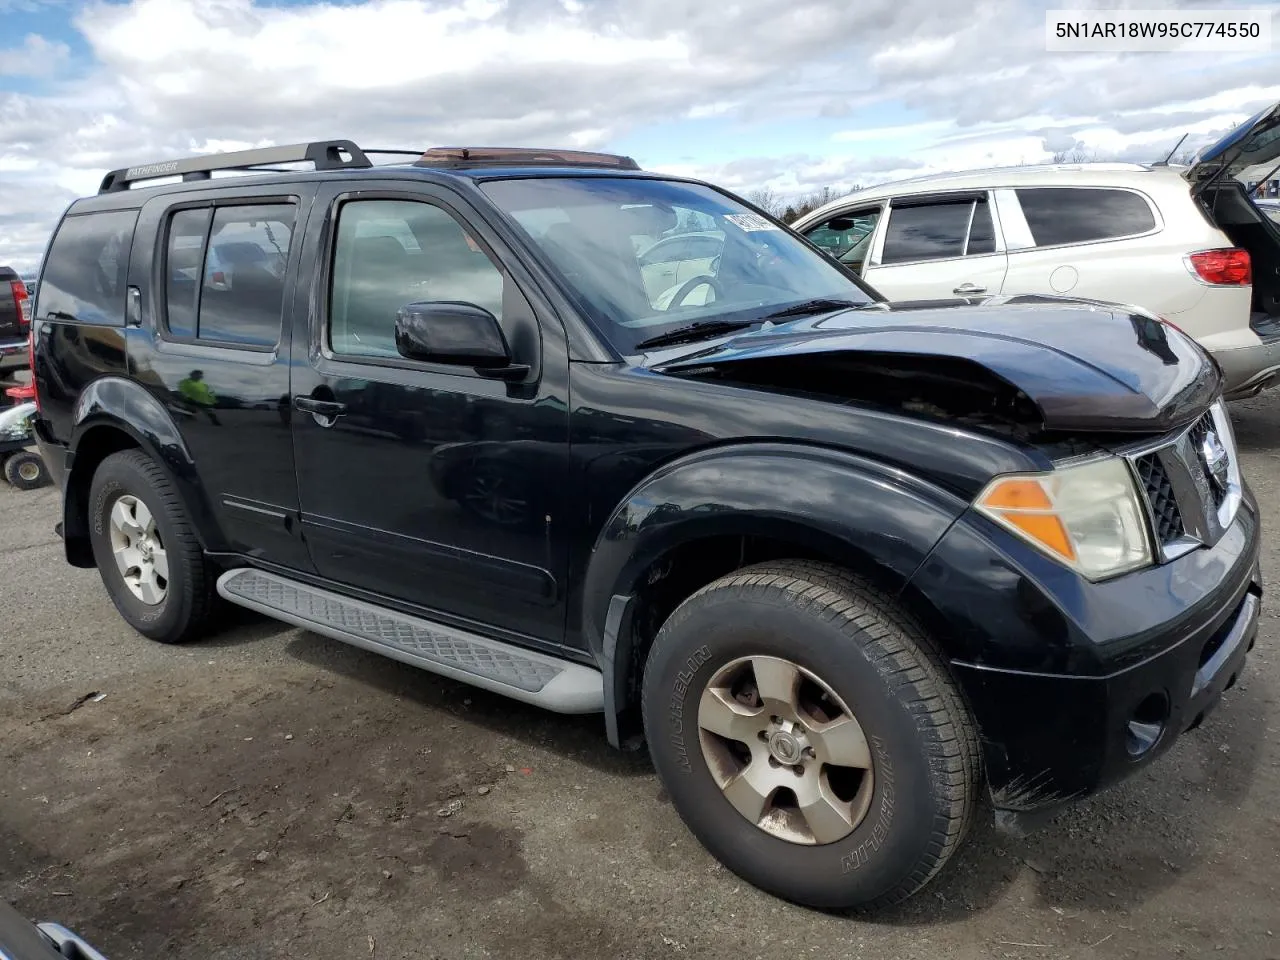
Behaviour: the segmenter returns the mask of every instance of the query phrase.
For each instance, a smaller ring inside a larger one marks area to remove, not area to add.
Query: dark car
[[[29,294],[22,277],[10,267],[0,265],[0,380],[15,369],[25,368],[28,363],[29,309]]]
[[[553,711],[601,714],[611,744],[647,748],[676,809],[703,844],[741,877],[788,899],[824,907],[891,904],[921,889],[953,854],[987,794],[1001,823],[1017,830],[1146,765],[1204,717],[1241,672],[1259,620],[1259,512],[1240,469],[1218,368],[1193,341],[1157,318],[1125,308],[1033,297],[889,305],[842,266],[744,201],[705,183],[642,171],[629,158],[573,152],[444,148],[378,167],[353,142],[337,141],[151,164],[109,173],[100,192],[69,207],[43,263],[33,355],[41,449],[61,483],[66,559],[96,567],[120,615],[142,635],[166,643],[192,640],[211,626],[217,598]],[[692,242],[696,273],[671,263],[666,290],[636,252],[684,230],[718,237],[714,258]],[[210,172],[306,162],[305,170],[212,178]],[[229,243],[258,245],[263,257],[228,258]]]
[[[34,926],[7,904],[0,900],[0,960],[106,960],[101,954],[79,937],[57,924],[45,923]]]

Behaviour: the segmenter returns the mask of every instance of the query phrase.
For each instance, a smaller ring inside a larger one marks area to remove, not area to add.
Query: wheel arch
[[[89,491],[95,471],[106,457],[123,450],[140,449],[164,471],[179,492],[203,549],[216,550],[223,542],[205,490],[196,471],[194,461],[176,423],[160,401],[138,384],[120,377],[107,377],[94,381],[80,395],[75,406],[63,488],[63,538],[67,562],[78,567],[95,566],[89,539]]]
[[[583,626],[588,645],[605,674],[607,733],[612,744],[622,746],[636,727],[640,682],[645,656],[663,620],[690,594],[731,571],[767,560],[796,559],[818,561],[851,571],[905,602],[930,631],[945,631],[945,621],[910,585],[911,576],[967,505],[961,499],[892,467],[838,451],[787,444],[752,444],[704,451],[666,465],[632,490],[605,524],[592,551],[584,583]]]

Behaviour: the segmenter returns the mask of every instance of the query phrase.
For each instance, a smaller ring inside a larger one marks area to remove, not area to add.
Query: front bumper
[[[992,802],[1000,825],[1022,833],[1055,814],[1065,804],[1132,774],[1165,752],[1182,733],[1198,725],[1236,681],[1256,640],[1262,591],[1258,559],[1260,528],[1252,496],[1246,496],[1235,521],[1218,543],[1165,564],[1100,583],[1088,583],[1041,556],[1031,557],[1019,541],[970,517],[955,524],[912,583],[956,629],[951,668],[978,722]]]

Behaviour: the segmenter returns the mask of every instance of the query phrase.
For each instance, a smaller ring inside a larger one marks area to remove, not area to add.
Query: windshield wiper
[[[762,319],[776,319],[786,317],[803,316],[849,308],[865,306],[864,303],[844,299],[826,298],[817,298],[792,305],[765,315]]]
[[[731,332],[755,325],[759,319],[730,321],[726,320],[709,320],[695,323],[653,336],[636,344],[636,349],[645,349],[664,346],[670,346],[695,341],[719,334]]]

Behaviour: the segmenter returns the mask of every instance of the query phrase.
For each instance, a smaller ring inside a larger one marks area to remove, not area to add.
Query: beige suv
[[[853,269],[891,301],[1000,295],[1045,294],[1134,305],[1159,315],[1194,337],[1217,359],[1226,374],[1228,397],[1238,399],[1280,384],[1280,226],[1261,212],[1235,174],[1280,159],[1280,107],[1277,103],[1205,150],[1187,167],[1129,164],[1054,165],[987,169],[884,184],[834,201],[791,224],[796,230]]]

